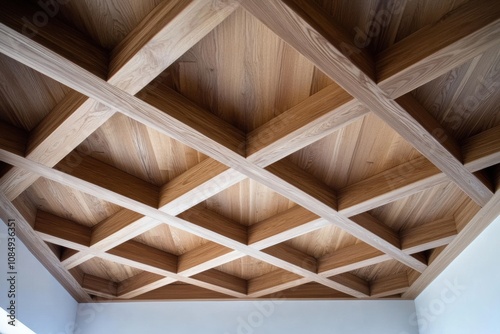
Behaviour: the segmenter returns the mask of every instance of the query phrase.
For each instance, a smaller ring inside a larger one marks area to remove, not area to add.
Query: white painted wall
[[[263,302],[242,301],[228,302],[172,302],[85,304],[80,304],[78,309],[76,334],[96,334],[107,333],[134,334],[138,333],[201,334],[334,334],[356,333],[365,334],[370,333],[379,334],[418,334],[417,327],[409,323],[409,317],[415,310],[413,301],[288,301],[278,300]]]
[[[68,293],[37,260],[28,250],[18,238],[16,243],[17,249],[16,259],[17,269],[16,305],[17,317],[22,323],[38,334],[68,334],[73,333],[73,328],[78,304]],[[7,228],[3,221],[0,221],[0,307],[6,310],[8,301],[7,292],[8,288],[6,283],[7,263],[7,246],[6,242],[7,232]],[[6,322],[7,318],[2,316],[1,323]]]
[[[500,333],[500,216],[494,221],[437,277],[415,300],[418,317],[412,317],[412,321],[418,321],[421,334],[467,334],[471,333],[490,334]]]

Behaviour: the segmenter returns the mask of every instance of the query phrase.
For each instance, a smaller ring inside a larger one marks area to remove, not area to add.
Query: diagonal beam
[[[7,225],[10,219],[15,219],[16,228],[16,235],[27,247],[30,251],[44,266],[61,285],[79,302],[89,302],[92,300],[67,269],[62,266],[56,256],[44,241],[40,239],[32,228],[33,222],[30,223],[30,214],[24,211],[22,207],[19,210],[14,204],[9,201],[3,193],[0,193],[0,217]]]
[[[343,54],[340,47],[341,43],[352,44],[352,38],[346,38],[342,41],[338,40],[341,36],[337,28],[332,24],[328,26],[323,23],[328,20],[323,12],[306,1],[296,0],[283,1],[277,0],[263,2],[256,0],[244,0],[242,6],[265,24],[279,36],[295,48],[326,74],[388,124],[450,178],[469,196],[480,205],[485,205],[493,195],[490,189],[462,165],[458,146],[450,137],[445,135],[441,126],[414,100],[407,95],[395,101],[390,99],[387,94],[376,83],[372,78],[371,74]]]
[[[297,203],[316,213],[362,240],[374,246],[379,248],[396,259],[416,270],[421,271],[425,268],[422,263],[403,253],[397,248],[371,232],[359,226],[340,214],[329,205],[296,187],[292,186],[272,173],[256,166],[238,154],[233,147],[222,145],[216,138],[207,136],[188,125],[192,120],[183,113],[179,115],[179,110],[171,109],[162,111],[110,85],[46,49],[34,43],[6,27],[0,25],[0,50],[9,56],[30,66],[70,86],[144,124],[186,144],[210,156],[278,192],[288,197]],[[189,112],[193,110],[196,106],[190,103],[176,106]],[[55,59],[58,63],[57,67],[52,64]],[[179,120],[170,114],[182,118]],[[235,242],[226,238],[226,242]],[[77,77],[68,73],[79,74]],[[20,47],[24,52],[18,52]],[[221,129],[212,129],[216,132]],[[122,197],[121,202],[126,199]]]
[[[404,293],[409,289],[410,285],[407,272],[402,272],[402,273],[381,278],[375,280],[370,283],[370,296],[373,298],[380,298],[394,295]]]
[[[432,187],[448,180],[447,176],[423,157],[419,157],[344,188],[338,192],[338,200],[339,212],[349,217],[375,208]],[[463,147],[463,158],[465,167],[472,173],[482,170],[500,163],[500,125],[465,140]]]
[[[111,53],[111,70],[108,82],[131,94],[135,94],[143,88],[234,11],[237,5],[234,1],[178,0],[174,1],[164,1],[153,10]],[[70,153],[85,139],[96,130],[114,114],[114,110],[108,106],[96,102],[77,92],[70,92],[33,131],[29,139],[29,144],[26,157],[30,159],[52,167]],[[9,199],[14,199],[38,179],[38,175],[14,168],[0,179],[0,189],[4,191]],[[71,51],[79,56],[87,54],[92,48],[84,43],[66,44]],[[50,39],[65,33],[66,29],[58,29],[56,33],[51,33],[40,28],[41,37]],[[106,57],[94,62],[93,51],[90,56],[82,56],[85,61],[101,65]],[[66,39],[74,41],[73,35]],[[107,69],[107,63],[100,66]],[[62,45],[57,40],[55,45]],[[13,17],[21,18],[22,14]],[[81,46],[84,50],[76,49]],[[54,19],[49,27],[53,26]]]
[[[244,297],[246,294],[246,282],[212,271],[206,274],[190,278],[177,274],[177,257],[157,249],[142,244],[134,241],[129,241],[113,248],[106,252],[94,251],[85,243],[90,241],[91,228],[61,218],[48,213],[38,211],[34,229],[44,241],[51,242],[66,247],[76,246],[75,248],[82,252],[92,253],[94,256],[149,272],[154,274],[181,281],[190,284],[199,286],[230,295],[236,297]],[[230,288],[227,287],[226,281],[228,281]]]
[[[182,219],[173,217],[134,199],[121,195],[95,184],[69,175],[28,160],[6,151],[1,151],[2,160],[11,164],[34,171],[49,179],[68,185],[97,197],[125,207],[158,220],[166,222],[171,225],[207,239],[221,244],[233,249],[241,251],[245,254],[270,263],[278,267],[283,267],[289,270],[299,273],[320,283],[342,291],[360,296],[357,292],[343,286],[337,283],[322,277],[318,277],[315,273],[296,265],[291,265],[287,262],[243,244],[233,239],[213,231],[197,224],[190,223]],[[78,172],[80,176],[84,175],[89,178],[93,178],[94,172],[83,173],[81,167]],[[419,267],[424,265],[411,257],[412,263],[418,263]],[[396,247],[392,245],[391,246],[406,257],[408,256],[403,253]]]
[[[456,237],[444,250],[440,250],[429,266],[415,281],[408,290],[403,295],[404,298],[415,298],[442,272],[468,245],[494,220],[500,215],[500,173],[497,172],[495,183],[496,187],[496,193],[490,202],[479,210],[467,224],[461,230]]]
[[[408,37],[386,49],[377,56],[377,79],[379,86],[393,98],[401,96],[436,78],[482,53],[491,47],[497,45],[500,37],[500,9],[496,0],[479,0],[481,1],[468,2],[449,13],[435,23],[424,27]]]

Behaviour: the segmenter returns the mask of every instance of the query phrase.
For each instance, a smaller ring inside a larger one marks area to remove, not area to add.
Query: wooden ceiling
[[[16,220],[18,236],[78,301],[107,300],[179,300],[273,298],[307,299],[414,298],[500,213],[500,9],[497,0],[369,0],[100,0],[39,2],[2,0],[0,14],[0,218]]]

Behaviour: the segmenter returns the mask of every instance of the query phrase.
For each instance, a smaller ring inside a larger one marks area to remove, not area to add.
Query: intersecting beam
[[[0,13],[0,21],[6,25],[50,49],[105,80],[108,73],[108,53],[105,49],[93,44],[89,38],[83,33],[77,29],[65,23],[57,17],[50,17],[50,22],[40,27],[29,21],[28,18],[40,17],[41,8],[33,3],[18,1],[0,0],[0,5],[2,9]]]
[[[345,37],[333,23],[329,25],[325,23],[331,21],[324,12],[307,1],[297,0],[272,0],[264,2],[256,0],[244,0],[241,5],[302,54],[326,74],[388,124],[450,178],[469,196],[480,205],[485,205],[493,195],[492,191],[470,172],[465,167],[461,162],[461,158],[458,146],[451,137],[447,136],[441,126],[413,99],[409,95],[402,97],[396,101],[389,98],[387,94],[374,81],[371,74],[354,62],[342,52],[341,44],[352,45],[353,39],[349,37]]]
[[[381,278],[377,279],[374,281],[370,282],[370,296],[373,298],[379,298],[403,293],[407,291],[410,286],[408,276],[406,272],[402,272],[402,273]]]
[[[338,193],[338,202],[339,212],[349,217],[378,207],[437,185],[449,179],[444,174],[424,157],[419,157],[375,175],[371,177],[341,189]],[[463,154],[464,166],[472,173],[482,170],[500,163],[500,125],[466,139],[463,146]]]
[[[196,149],[243,173],[249,177],[288,197],[297,203],[324,217],[361,240],[380,248],[396,259],[416,270],[422,271],[425,267],[422,263],[407,255],[378,236],[362,228],[337,212],[329,205],[313,197],[296,187],[292,187],[289,183],[271,173],[256,166],[240,155],[234,147],[222,145],[214,134],[210,133],[210,138],[189,126],[192,121],[189,117],[175,109],[160,110],[110,85],[64,59],[4,26],[0,25],[0,31],[2,37],[0,41],[0,50],[7,55],[52,77],[111,107],[140,122]],[[175,106],[184,109],[189,113],[195,106],[190,103]],[[122,203],[129,200],[123,197],[119,198],[113,197]],[[51,64],[57,59],[57,67]],[[171,115],[180,116],[180,120]],[[212,129],[219,132],[221,129]],[[24,52],[19,52],[20,47]],[[182,224],[180,228],[186,228]]]
[[[317,228],[324,226],[328,223],[321,219],[314,219],[318,216],[313,215],[308,211],[298,207],[295,207],[284,213],[282,218],[278,217],[273,217],[277,220],[273,223],[272,220],[268,223],[263,222],[253,226],[260,228],[253,228],[257,233],[254,235],[259,235],[258,231],[262,229],[270,238],[275,238],[281,234],[281,236],[274,240],[263,240],[263,243],[259,246],[264,246],[269,245],[286,240],[288,235],[290,238],[300,234],[307,233]],[[211,251],[202,250],[200,253],[194,255],[193,258],[200,260],[202,268],[202,271],[243,256],[236,251],[231,251],[231,250],[218,245],[213,245],[213,249],[218,253],[214,256]],[[301,222],[299,218],[296,223],[296,231],[291,234],[281,227],[283,233],[279,233],[280,229],[276,230],[276,236],[270,235],[268,234],[274,229],[269,229],[267,224],[271,224],[276,227],[280,225],[279,221],[285,221],[288,216],[294,216],[298,218],[304,217]],[[214,257],[220,256],[225,256],[227,253],[228,259],[222,259],[217,265],[217,259],[215,259],[215,264],[211,262],[203,264],[204,261],[212,261]],[[186,274],[193,274],[189,271],[190,264],[186,267],[185,265]],[[257,246],[263,236],[255,240]],[[184,254],[182,258],[187,258],[190,254]],[[252,240],[252,231],[248,236]],[[163,284],[154,284],[151,286],[160,286]],[[188,262],[184,261],[181,263],[190,263]],[[165,284],[169,283],[168,279]],[[476,155],[480,158],[480,154]],[[222,254],[220,252],[222,247]],[[200,257],[204,255],[206,257]],[[335,274],[333,271],[331,274]],[[375,262],[380,262],[381,260]]]
[[[436,248],[450,243],[458,234],[456,222],[455,222],[454,218],[444,218],[417,227],[402,231],[400,234],[401,240],[401,246],[404,251],[410,254],[414,254],[423,251]]]
[[[62,266],[56,256],[44,241],[42,241],[32,227],[33,222],[30,223],[29,213],[22,213],[23,207],[18,208],[12,203],[7,198],[3,193],[0,193],[0,217],[7,225],[10,219],[14,219],[16,224],[16,235],[26,246],[30,251],[44,266],[61,285],[79,302],[89,302],[92,300],[67,269]]]
[[[395,257],[400,257],[400,260],[407,261],[414,264],[415,266],[415,262],[412,261],[407,258],[406,258],[399,253],[394,248],[392,249],[391,250],[389,246],[389,252],[390,252],[394,253],[392,254],[394,257],[394,254],[399,254]],[[352,227],[352,222],[349,222],[349,223],[342,226],[346,227],[346,226],[350,228],[350,232],[356,232],[352,234],[358,234],[359,236],[359,231],[356,227]],[[254,169],[247,165],[243,165],[243,167],[248,168],[245,172],[250,172],[255,177],[257,176],[258,172]],[[277,187],[281,187],[280,189],[283,193],[284,191],[285,185],[281,184],[282,185],[277,185],[277,183],[281,181],[275,180],[274,179],[275,185],[273,186]],[[232,164],[231,165],[235,166],[234,162],[230,160],[238,158],[233,155],[231,156],[228,157],[230,158],[224,159],[228,162]],[[144,118],[142,118],[142,122],[148,123],[150,125],[152,124],[148,117]],[[108,104],[112,103],[111,102],[105,99]],[[135,101],[133,99],[129,99],[130,100],[129,102]],[[135,116],[140,118],[144,115],[140,117],[135,114],[134,113]],[[262,179],[262,176],[259,176],[258,179]],[[166,131],[163,127],[162,131],[163,130],[164,133]],[[362,237],[366,239],[366,235]],[[146,109],[149,109],[145,105]],[[222,151],[226,151],[223,148]],[[348,221],[344,221],[345,224]],[[110,87],[106,88],[110,89]],[[157,113],[155,110],[155,114]],[[214,154],[213,151],[212,154]],[[224,152],[219,152],[222,153]],[[375,241],[370,241],[373,242]]]
[[[415,281],[411,286],[403,295],[404,298],[415,298],[443,271],[470,243],[494,220],[500,215],[500,172],[497,171],[495,182],[496,188],[496,192],[494,196],[487,205],[481,208],[473,217],[461,230],[457,236],[447,247],[439,250],[437,255],[433,256],[433,260],[428,267]]]
[[[424,27],[408,37],[392,45],[377,56],[377,78],[379,86],[394,99],[415,89],[460,65],[498,44],[500,36],[500,8],[496,0],[480,0],[478,1],[468,2],[449,13],[435,23]]]
[[[113,51],[111,57],[111,71],[108,82],[131,94],[135,94],[150,82],[233,12],[237,5],[234,1],[198,0],[177,0],[175,1],[162,1]],[[113,115],[115,111],[108,106],[96,102],[77,92],[70,92],[33,131],[29,139],[29,144],[26,157],[30,159],[52,167],[66,156]],[[107,57],[96,59],[94,47],[79,41],[73,33],[65,39],[74,43],[63,43],[56,39],[70,30],[61,28],[52,33],[51,27],[56,27],[57,20],[52,19],[51,24],[40,30],[35,40],[51,39],[50,46],[64,45],[63,51],[67,49],[91,64],[96,64],[106,69],[108,64],[103,64]],[[11,200],[15,198],[37,180],[38,176],[14,167],[0,179],[0,188]],[[22,15],[16,15],[19,21],[17,25],[23,26]],[[7,8],[11,8],[11,2]]]
[[[91,252],[94,256],[149,272],[154,274],[163,276],[223,293],[236,297],[244,297],[246,294],[246,282],[226,274],[220,274],[213,270],[196,276],[197,278],[187,278],[177,274],[177,257],[173,255],[143,244],[133,241],[128,241],[111,249],[106,252],[95,252],[87,245],[90,241],[91,228],[61,218],[48,213],[38,211],[34,228],[42,239],[62,246],[69,247],[76,246],[75,248],[82,252]]]
[[[82,288],[90,294],[101,297],[105,298],[114,299],[117,297],[117,283],[98,277],[84,273],[82,281]]]

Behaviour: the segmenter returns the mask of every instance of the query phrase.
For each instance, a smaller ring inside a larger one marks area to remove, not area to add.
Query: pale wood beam
[[[2,9],[0,13],[0,22],[6,25],[50,49],[103,79],[106,78],[108,71],[108,53],[105,49],[98,46],[80,31],[65,23],[57,17],[50,17],[50,24],[39,27],[28,19],[33,18],[40,8],[33,3],[17,1],[0,0]]]
[[[28,249],[63,287],[79,302],[89,302],[92,300],[67,269],[62,266],[59,260],[43,240],[41,240],[33,229],[34,221],[30,222],[30,217],[35,215],[28,212],[30,210],[21,206],[18,208],[11,203],[3,193],[0,193],[0,217],[7,225],[10,218],[14,219],[16,224],[16,236],[25,244]]]
[[[338,291],[333,290],[319,284],[313,283],[307,283],[305,284],[282,291],[279,291],[262,297],[264,298],[279,299],[285,299],[290,300],[307,298],[308,299],[343,299],[352,298],[350,296]]]
[[[420,226],[405,230],[400,232],[401,246],[404,251],[410,254],[414,254],[423,251],[436,248],[450,243],[455,238],[458,233],[454,217],[448,217],[431,222]]]
[[[419,262],[403,253],[397,248],[383,240],[378,236],[362,228],[338,213],[334,209],[296,187],[290,192],[291,185],[272,173],[261,169],[248,161],[232,149],[218,142],[215,133],[222,131],[221,129],[213,129],[212,137],[207,137],[182,121],[192,122],[183,114],[179,116],[181,120],[171,116],[167,111],[162,111],[110,85],[46,49],[37,45],[6,27],[0,25],[0,32],[3,36],[0,40],[0,50],[7,55],[32,67],[84,93],[102,103],[107,105],[144,124],[186,144],[224,163],[276,191],[288,197],[297,203],[304,206],[314,212],[319,213],[332,222],[365,242],[381,248],[396,259],[417,270],[422,271],[425,267]],[[190,104],[180,106],[191,110],[197,106]],[[18,52],[19,44],[29,46],[23,49],[22,53]],[[226,246],[235,241],[226,238],[224,242]],[[220,240],[221,236],[210,233],[212,237]],[[51,66],[55,59],[58,63],[57,67]],[[122,203],[126,198],[114,198]],[[196,229],[199,236],[199,228],[192,226],[191,230]],[[181,229],[186,227],[182,224],[177,224]],[[155,210],[153,217],[158,215]],[[233,244],[235,249],[240,246]],[[202,234],[206,235],[206,228]],[[175,220],[171,218],[170,224]]]
[[[147,205],[151,207],[156,207],[158,202],[159,195],[159,191],[158,187],[130,174],[110,165],[104,163],[90,156],[86,156],[81,158],[78,168],[71,169],[67,173],[82,180],[88,181],[100,187]],[[55,166],[55,169],[65,171],[64,167],[67,162],[65,157],[60,163]]]
[[[108,82],[134,95],[138,92],[196,44],[231,14],[238,6],[238,1],[230,0],[177,0],[173,1],[163,1],[150,12],[115,48],[111,54],[110,70]]]
[[[248,280],[248,296],[252,298],[256,298],[274,293],[311,282],[307,278],[301,277],[301,276],[282,269],[278,269],[270,272],[261,276]]]
[[[330,85],[274,118],[247,135],[247,159],[260,167],[265,167],[307,146],[366,115],[369,111],[335,83]]]
[[[108,82],[131,94],[135,94],[155,78],[187,50],[194,45],[235,10],[237,4],[233,1],[177,0],[175,1],[164,1],[153,10],[113,51],[111,57],[111,71]],[[77,92],[70,92],[32,132],[26,157],[51,167],[55,165],[72,151],[85,139],[96,130],[114,114],[115,109],[92,100]],[[100,56],[93,46],[79,40],[72,30],[57,26],[57,20],[52,19],[51,24],[39,31],[34,40],[50,47],[56,46],[56,50],[66,56],[68,51],[83,61],[75,63],[79,65],[91,64],[91,68],[99,67],[100,78],[107,78],[107,57]],[[0,189],[4,191],[9,199],[14,199],[37,180],[38,176],[13,167],[0,180]],[[21,28],[24,23],[20,20],[23,15],[10,15],[2,10],[2,14]],[[6,10],[12,7],[13,3],[9,3]],[[64,41],[59,37],[64,36]],[[49,42],[44,44],[45,39]]]
[[[177,274],[177,257],[173,255],[135,241],[128,241],[113,248],[105,252],[95,251],[86,246],[78,244],[83,239],[88,242],[90,239],[91,228],[70,221],[44,212],[37,213],[37,221],[34,228],[39,234],[42,239],[67,247],[75,246],[83,252],[91,253],[95,256],[117,263],[125,265],[142,270],[171,279],[179,280],[186,283],[203,287],[231,295],[237,297],[244,297],[246,294],[246,282],[230,275],[220,273],[213,271],[190,278]],[[83,238],[78,232],[85,236]]]
[[[87,227],[63,218],[55,216],[44,211],[38,210],[36,216],[34,228],[39,234],[44,241],[59,245],[68,248],[79,250],[86,250],[90,245],[91,229]]]
[[[496,192],[490,202],[479,210],[473,217],[460,231],[454,240],[450,244],[433,256],[433,260],[428,267],[403,295],[404,298],[415,298],[443,271],[470,243],[495,219],[500,215],[500,173],[498,173],[495,180],[496,188]]]
[[[342,248],[332,253],[326,255],[319,259],[318,264],[318,273],[328,277],[355,270],[364,267],[390,260],[390,257],[382,252],[364,243],[359,243],[354,245]]]
[[[447,176],[424,157],[420,157],[389,169],[364,180],[357,182],[338,191],[338,199],[339,213],[343,214],[349,217],[373,209],[432,187],[440,183],[448,180]]]
[[[349,217],[375,208],[432,187],[448,180],[448,177],[424,157],[419,157],[344,188],[338,191],[338,200],[339,212]],[[472,173],[482,170],[500,163],[500,127],[498,126],[466,139],[463,146],[463,158],[465,167]]]
[[[468,138],[463,145],[463,160],[465,165],[470,171],[475,172],[500,163],[500,125]]]
[[[118,284],[117,291],[117,295],[121,298],[127,299],[135,297],[142,294],[159,288],[166,285],[176,282],[177,280],[172,278],[147,272],[143,272],[123,281]]]
[[[435,23],[426,26],[380,53],[377,57],[377,80],[380,87],[392,98],[397,98],[415,89],[460,65],[498,44],[500,36],[500,9],[496,0],[478,0],[480,1],[467,2],[446,15]]]
[[[487,187],[462,164],[450,140],[446,138],[439,138],[441,127],[430,129],[425,128],[438,123],[427,113],[416,120],[414,110],[423,111],[416,101],[408,98],[402,98],[396,102],[387,97],[387,93],[382,90],[365,70],[341,52],[339,38],[344,38],[343,43],[352,44],[352,38],[343,36],[335,25],[323,23],[331,21],[324,12],[316,8],[312,8],[306,1],[288,1],[272,0],[263,2],[256,0],[246,0],[241,3],[243,7],[306,57],[321,70],[388,124],[406,140],[410,143],[452,180],[469,196],[480,205],[485,205],[493,195],[492,191]],[[422,125],[419,121],[426,121]]]
[[[113,299],[117,298],[117,283],[102,278],[87,274],[83,274],[82,284],[82,288],[88,293],[99,297]]]
[[[261,249],[269,247],[293,238],[313,231],[329,225],[330,223],[307,210],[299,206],[295,206],[287,210],[250,226],[248,230],[248,244]]]
[[[207,158],[195,166],[171,180],[160,189],[160,202],[159,206],[172,215],[176,215],[213,196],[223,190],[245,179],[246,176],[211,158]]]
[[[161,287],[153,291],[148,292],[142,295],[133,298],[130,300],[169,300],[173,301],[180,300],[234,300],[234,298],[227,295],[210,290],[195,286],[184,284],[173,284]]]
[[[403,293],[407,291],[410,286],[408,276],[406,272],[377,279],[374,281],[370,282],[370,296],[373,298],[380,298],[394,295]]]
[[[370,293],[370,288],[369,283],[365,280],[351,273],[344,273],[328,278],[331,279],[331,280],[344,285],[351,287],[351,288],[356,290],[361,291],[365,294],[369,295]]]

